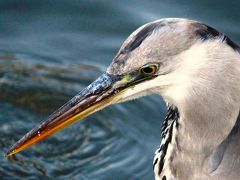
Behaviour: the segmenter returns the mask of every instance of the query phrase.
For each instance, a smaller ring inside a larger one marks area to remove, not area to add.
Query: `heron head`
[[[23,150],[70,125],[112,104],[118,103],[154,93],[159,93],[170,101],[185,95],[180,90],[186,88],[190,76],[198,76],[197,71],[192,71],[193,68],[199,69],[205,62],[202,61],[197,63],[191,61],[191,48],[197,44],[203,44],[202,42],[209,37],[213,38],[221,35],[217,31],[195,21],[183,19],[162,19],[144,25],[132,33],[125,41],[105,73],[56,111],[38,126],[28,133],[13,146],[7,154],[9,156],[17,153]],[[204,56],[204,53],[198,52],[194,53],[200,56]],[[234,47],[234,44],[228,39],[225,40]],[[193,65],[190,69],[189,64]],[[177,97],[172,98],[173,95]]]

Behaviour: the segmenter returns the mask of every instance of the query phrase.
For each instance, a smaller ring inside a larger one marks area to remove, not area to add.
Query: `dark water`
[[[37,145],[19,154],[13,159],[5,159],[4,154],[12,144],[28,131],[45,118],[55,109],[100,75],[106,68],[117,51],[124,39],[135,29],[142,24],[159,18],[170,17],[185,17],[199,20],[211,25],[224,32],[237,42],[240,43],[240,3],[236,1],[194,1],[190,0],[184,1],[153,0],[147,1],[128,0],[115,1],[45,0],[38,1],[28,0],[22,1],[16,0],[1,0],[0,5],[0,147],[0,179],[78,179],[82,180],[107,179],[153,179],[152,166],[153,155],[160,142],[160,125],[165,113],[165,105],[159,97],[154,96],[110,107],[65,130]]]

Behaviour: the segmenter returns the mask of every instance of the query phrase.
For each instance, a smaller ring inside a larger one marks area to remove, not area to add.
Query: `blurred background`
[[[3,155],[15,142],[52,112],[103,73],[125,39],[133,30],[147,22],[166,17],[182,17],[199,20],[216,28],[226,34],[236,42],[240,44],[240,1],[228,0],[229,1],[219,0],[212,1],[206,0],[198,1],[186,0],[182,1],[158,0],[139,1],[135,0],[108,1],[104,0],[91,0],[87,1],[79,0],[43,0],[39,1],[27,0],[22,1],[16,0],[0,0],[0,150],[0,179],[63,179],[82,180],[141,179],[145,180],[153,179],[152,162],[155,150],[160,146],[160,127],[166,111],[165,103],[157,95],[110,107],[70,127],[37,145],[19,154],[14,158],[8,159]]]

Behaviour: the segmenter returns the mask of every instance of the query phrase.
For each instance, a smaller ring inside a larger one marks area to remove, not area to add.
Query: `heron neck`
[[[209,168],[209,160],[214,152],[220,145],[230,134],[236,122],[239,112],[239,106],[234,103],[230,105],[225,103],[219,104],[220,108],[216,108],[219,105],[215,105],[206,98],[205,103],[199,103],[199,100],[192,99],[191,103],[186,108],[182,107],[173,109],[175,116],[178,116],[176,123],[170,121],[168,124],[173,124],[169,127],[173,128],[168,131],[168,132],[172,139],[168,146],[168,152],[166,153],[165,160],[166,163],[164,168],[170,170],[176,177],[178,173],[182,174],[182,179],[188,179],[188,177],[194,178],[196,172],[204,171],[208,172]],[[185,171],[187,168],[188,170],[187,174],[184,173],[180,173],[183,169]],[[208,104],[209,106],[205,105]]]
[[[231,133],[238,117],[240,105],[240,88],[239,84],[240,80],[240,57],[237,52],[231,51],[226,47],[210,53],[206,52],[205,56],[207,60],[201,67],[196,66],[196,71],[189,75],[187,70],[182,76],[184,80],[172,87],[171,87],[164,93],[165,99],[169,100],[178,108],[179,114],[178,126],[175,131],[174,136],[174,141],[171,145],[171,161],[169,166],[175,172],[188,169],[188,176],[191,177],[190,174],[200,174],[198,172],[207,172],[209,160],[213,154],[220,145]],[[180,179],[190,179],[186,177],[178,178]],[[230,153],[229,156],[233,156]],[[194,180],[196,177],[192,177]]]

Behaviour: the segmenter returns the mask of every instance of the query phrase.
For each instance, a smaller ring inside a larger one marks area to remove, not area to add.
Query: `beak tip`
[[[11,149],[11,150],[8,151],[5,155],[6,157],[10,157],[18,152],[16,152],[16,151]]]
[[[20,149],[15,145],[13,146],[7,151],[5,155],[6,157],[10,157],[16,154],[22,150]]]
[[[8,152],[5,154],[5,158],[6,156],[7,158],[12,156],[14,154],[12,152]]]
[[[38,126],[34,129],[28,133],[14,145],[10,149],[6,154],[6,157],[11,157],[16,154],[39,142],[53,134],[74,123],[77,121],[82,119],[97,111],[98,111],[109,105],[114,101],[117,101],[113,97],[119,89],[113,89],[113,85],[120,79],[120,75],[110,75],[105,73],[96,80],[85,89],[83,90],[72,99],[56,111],[51,115],[50,115],[48,119],[44,121]]]

